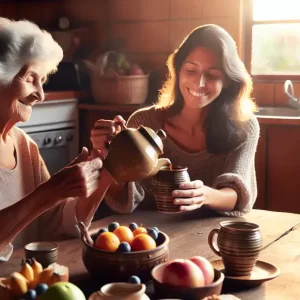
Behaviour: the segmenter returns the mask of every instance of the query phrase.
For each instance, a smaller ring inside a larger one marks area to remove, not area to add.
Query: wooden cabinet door
[[[255,165],[257,182],[258,194],[257,199],[255,203],[254,208],[259,209],[266,209],[266,167],[267,145],[267,127],[263,125],[260,125],[260,137],[259,137],[257,149],[255,159]]]
[[[300,213],[300,128],[298,127],[287,126],[283,127],[270,126],[268,130],[267,168],[267,183],[268,185],[267,190],[268,198],[267,209],[277,211]]]

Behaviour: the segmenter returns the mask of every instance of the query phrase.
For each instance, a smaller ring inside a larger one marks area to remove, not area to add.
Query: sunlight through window
[[[251,67],[251,71],[252,75],[300,75],[300,0],[253,0],[253,15],[252,38]]]
[[[281,20],[296,20],[300,19],[300,0],[253,0],[253,20],[256,21]]]

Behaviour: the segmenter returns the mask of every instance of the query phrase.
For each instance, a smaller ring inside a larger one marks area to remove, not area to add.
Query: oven
[[[38,146],[41,155],[49,171],[50,175],[52,175],[70,163],[79,153],[78,144],[78,118],[77,99],[69,99],[67,100],[50,100],[39,103],[34,106],[30,120],[24,123],[18,123],[17,126],[23,129],[35,142]]]

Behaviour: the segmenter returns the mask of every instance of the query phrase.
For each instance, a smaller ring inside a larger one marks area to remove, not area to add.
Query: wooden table
[[[275,300],[300,299],[300,215],[295,214],[274,212],[259,210],[253,210],[252,212],[239,219],[254,222],[260,225],[264,245],[272,244],[262,251],[259,259],[274,264],[280,268],[281,273],[279,277],[265,283],[259,287],[244,291],[232,293],[243,300],[253,300],[268,299]],[[91,231],[95,231],[101,227],[106,227],[110,222],[115,221],[125,225],[133,221],[146,226],[156,226],[162,231],[168,234],[170,238],[170,250],[171,258],[188,258],[194,255],[200,255],[212,260],[219,258],[210,249],[207,242],[207,238],[210,231],[214,228],[218,227],[219,222],[230,219],[230,218],[217,216],[203,217],[204,212],[190,212],[174,215],[166,215],[151,211],[136,211],[129,215],[116,215],[94,222],[91,227]],[[85,282],[92,282],[86,270],[81,259],[81,241],[76,239],[59,242],[59,258],[58,263],[68,266],[70,270],[70,281],[72,281],[80,286]],[[19,269],[21,260],[24,255],[23,249],[16,249],[10,261],[0,265],[0,277],[7,276],[14,271]]]

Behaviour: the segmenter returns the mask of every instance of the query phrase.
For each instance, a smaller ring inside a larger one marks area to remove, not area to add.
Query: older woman
[[[47,80],[47,75],[54,71],[63,57],[62,49],[52,38],[50,34],[41,30],[34,24],[27,21],[11,21],[7,19],[0,19],[0,178],[0,260],[7,260],[10,256],[14,246],[21,246],[28,242],[40,239],[54,239],[64,234],[71,235],[77,235],[76,220],[85,221],[88,227],[93,215],[90,211],[92,201],[96,198],[96,206],[98,206],[97,188],[100,169],[103,161],[98,157],[89,157],[86,147],[73,163],[50,178],[48,171],[40,155],[37,145],[20,129],[15,126],[17,122],[26,122],[30,117],[33,105],[44,100],[43,83]]]

